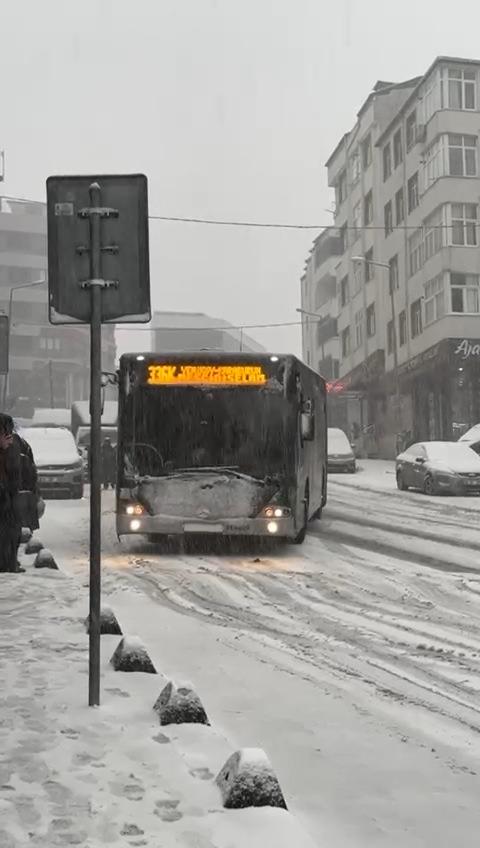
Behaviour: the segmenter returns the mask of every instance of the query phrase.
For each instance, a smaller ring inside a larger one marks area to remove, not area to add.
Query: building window
[[[399,317],[399,342],[400,346],[405,346],[407,339],[407,315],[405,310],[401,310]]]
[[[372,280],[374,276],[375,267],[373,263],[374,256],[373,255],[373,248],[370,248],[365,254],[365,281],[366,283]]]
[[[314,257],[314,263],[315,269],[318,268],[321,263],[322,259],[322,254],[321,247],[320,243],[315,246]]]
[[[350,164],[351,180],[353,186],[359,181],[361,172],[360,159],[358,148],[352,155],[350,160]]]
[[[423,233],[422,229],[417,229],[410,237],[408,241],[409,269],[409,276],[413,276],[423,265]]]
[[[410,213],[418,206],[419,202],[418,176],[418,172],[415,172],[409,179],[407,184],[408,204],[408,212]]]
[[[363,309],[355,313],[355,349],[359,349],[363,343],[363,326],[364,320]]]
[[[387,325],[387,351],[390,356],[393,352],[394,348],[394,325],[393,320],[390,320]]]
[[[342,171],[339,176],[337,186],[336,197],[337,209],[341,206],[345,200],[347,195],[347,184],[346,171]]]
[[[389,141],[383,149],[383,180],[386,181],[390,176],[392,172],[392,163],[391,146]]]
[[[398,254],[395,254],[389,261],[389,291],[396,290],[399,288],[399,279],[398,258]]]
[[[434,141],[425,152],[423,159],[423,180],[424,190],[428,189],[432,183],[445,174],[444,139],[444,135]]]
[[[410,315],[411,335],[413,339],[422,333],[422,302],[421,297],[411,304],[410,311]]]
[[[341,254],[345,252],[348,246],[348,237],[347,224],[345,223],[339,230],[339,236]]]
[[[425,296],[424,317],[426,326],[441,318],[445,313],[444,278],[443,273],[430,280],[425,284]]]
[[[451,224],[451,245],[457,245],[476,246],[478,241],[477,238],[477,204],[450,204]]]
[[[406,124],[406,147],[408,152],[412,149],[416,142],[416,109],[407,117]]]
[[[367,195],[364,198],[364,224],[367,225],[371,224],[373,220],[373,196],[372,191],[369,191]]]
[[[475,110],[476,106],[476,76],[474,71],[459,70],[455,68],[448,68],[448,105],[450,109],[467,110]]]
[[[390,200],[384,207],[384,227],[385,237],[388,237],[393,231],[393,217],[392,204]]]
[[[361,145],[362,157],[362,163],[364,171],[370,166],[372,162],[372,146],[371,135],[369,134],[364,140]]]
[[[345,307],[349,301],[349,280],[348,275],[341,280],[340,285],[340,301],[341,309]]]
[[[443,209],[440,207],[424,220],[424,246],[423,261],[425,262],[439,251],[444,246],[444,226]]]
[[[403,153],[402,134],[401,129],[397,129],[399,130],[394,134],[393,141],[394,165],[395,169],[400,165],[403,160]]]
[[[342,357],[344,358],[350,355],[350,328],[348,327],[343,330],[341,334],[342,352]]]
[[[473,313],[477,314],[479,311],[479,290],[480,280],[479,275],[450,272],[450,278],[451,300],[451,310],[455,313]]]
[[[395,197],[396,224],[397,226],[403,222],[405,217],[404,206],[404,196],[403,187],[396,192]]]
[[[362,205],[360,200],[353,208],[353,239],[356,240],[360,233],[362,214]]]
[[[359,261],[354,261],[353,266],[353,278],[352,289],[351,294],[352,298],[356,296],[362,289],[363,277],[363,263]]]
[[[374,302],[367,307],[366,314],[366,326],[367,336],[370,338],[375,336],[376,330],[375,305]]]
[[[477,140],[475,136],[469,135],[448,134],[449,174],[452,176],[477,176]]]

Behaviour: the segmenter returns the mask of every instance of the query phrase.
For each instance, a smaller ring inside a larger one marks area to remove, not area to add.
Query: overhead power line
[[[150,214],[148,219],[163,222],[206,225],[210,226],[289,230],[334,230],[338,232],[342,230],[353,231],[385,231],[385,224],[351,225],[347,224],[341,225],[335,224],[266,222],[247,220],[215,219],[197,217]],[[389,231],[412,231],[424,228],[435,230],[452,229],[452,224],[440,224],[429,226],[400,224],[389,228]],[[45,202],[31,199],[3,195],[2,200],[15,202],[35,204],[45,206]],[[467,225],[480,228],[480,222],[475,223],[469,221]]]

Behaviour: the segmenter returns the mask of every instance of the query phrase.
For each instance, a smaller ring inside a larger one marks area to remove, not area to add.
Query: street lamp
[[[13,298],[15,292],[21,289],[39,286],[45,284],[47,280],[46,276],[42,277],[44,278],[31,282],[18,284],[10,288],[8,315],[8,351],[10,351],[10,345],[12,328]],[[9,383],[9,372],[5,376],[3,386],[3,410],[6,406],[7,395]]]
[[[400,418],[401,413],[401,407],[399,383],[397,334],[396,327],[396,319],[394,293],[392,281],[389,275],[389,289],[391,305],[392,325],[393,335],[392,339],[393,343],[395,393],[398,418]],[[354,256],[350,258],[354,262],[361,262],[364,264],[380,267],[388,270],[390,276],[390,264],[378,261],[368,260],[362,256]]]

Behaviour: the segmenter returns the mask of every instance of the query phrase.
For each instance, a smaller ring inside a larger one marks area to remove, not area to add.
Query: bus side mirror
[[[314,437],[314,416],[312,412],[301,412],[301,435],[303,441],[313,441]]]

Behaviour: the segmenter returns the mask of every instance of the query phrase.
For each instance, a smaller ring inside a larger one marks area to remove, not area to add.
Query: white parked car
[[[465,495],[474,493],[480,495],[480,457],[464,442],[437,442],[433,441],[414,444],[396,458],[396,473],[397,485],[400,490],[417,489],[429,495],[446,494]]]
[[[338,428],[328,428],[327,433],[327,461],[328,471],[341,471],[354,473],[356,470],[356,461],[354,451],[344,431]]]
[[[42,494],[67,494],[72,498],[79,499],[83,497],[83,463],[72,434],[68,429],[57,427],[48,428],[32,427],[23,430],[22,435],[31,446],[38,473],[39,488]]]

